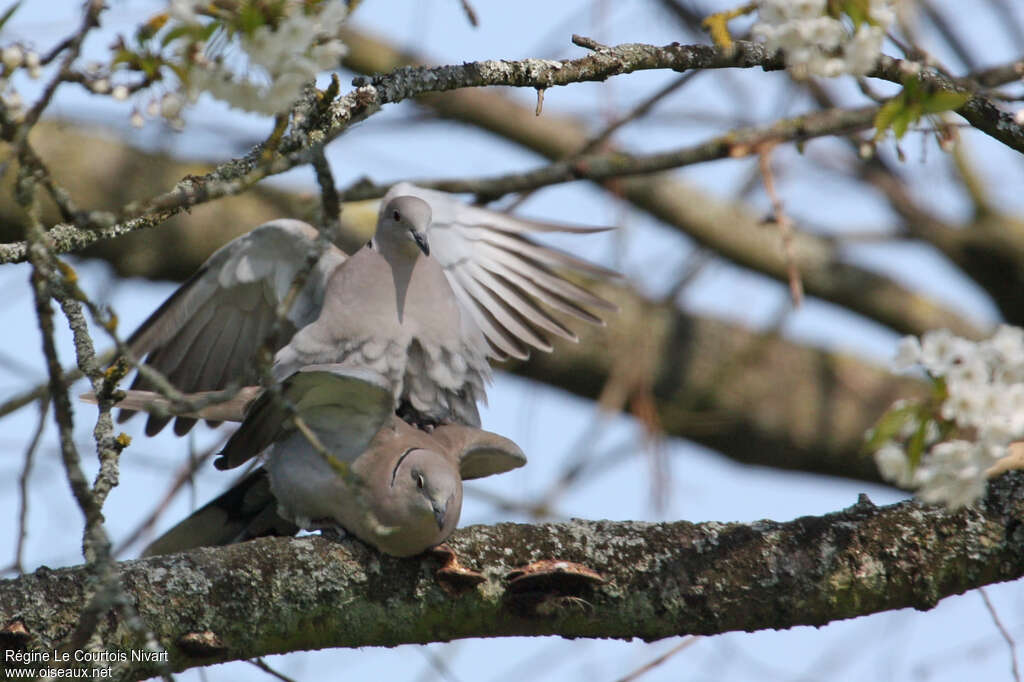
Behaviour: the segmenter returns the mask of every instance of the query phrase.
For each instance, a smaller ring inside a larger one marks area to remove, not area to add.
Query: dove
[[[242,421],[215,463],[221,470],[236,467],[265,451],[265,464],[166,533],[147,548],[143,556],[172,553],[199,546],[224,545],[266,535],[293,535],[301,529],[341,528],[385,553],[399,557],[412,556],[444,541],[457,527],[462,505],[462,481],[508,471],[526,463],[526,457],[512,441],[480,429],[457,424],[439,426],[429,433],[411,426],[394,414],[390,381],[372,370],[334,365],[305,366],[279,384],[277,392],[248,387],[237,399],[203,408],[190,416]],[[173,411],[170,402],[151,392],[129,391],[121,404],[124,408]],[[309,430],[305,433],[295,426],[299,418]]]
[[[259,383],[257,355],[264,344],[274,353],[272,375],[278,383],[308,365],[331,364],[371,370],[385,377],[391,387],[394,408],[408,421],[428,427],[441,424],[481,425],[477,404],[486,400],[485,388],[491,377],[490,360],[525,359],[532,349],[551,352],[551,335],[578,342],[578,336],[551,311],[597,325],[605,324],[591,309],[616,310],[614,305],[564,277],[562,271],[594,277],[617,277],[617,273],[533,241],[532,234],[558,231],[583,234],[606,229],[537,223],[466,204],[447,194],[399,182],[383,197],[373,240],[350,257],[332,245],[323,250],[295,294],[284,318],[276,323],[276,309],[285,300],[314,247],[317,230],[300,220],[280,219],[265,224],[223,246],[127,340],[132,353],[163,374],[184,394]],[[151,413],[145,426],[148,436],[159,432],[173,416]],[[180,436],[193,427],[196,417],[178,417],[173,428]],[[153,389],[141,374],[131,384],[134,390]],[[122,411],[119,421],[131,416],[132,411]]]

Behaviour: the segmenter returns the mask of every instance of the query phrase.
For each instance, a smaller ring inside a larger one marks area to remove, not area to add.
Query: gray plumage
[[[295,299],[280,334],[268,344],[276,353],[273,372],[278,382],[311,363],[369,368],[387,378],[395,405],[420,422],[479,425],[478,405],[490,376],[489,358],[526,358],[531,348],[551,351],[550,334],[575,341],[577,336],[546,308],[596,324],[603,323],[588,308],[614,309],[613,305],[559,275],[559,268],[594,276],[608,276],[614,273],[530,240],[530,233],[557,231],[585,233],[595,229],[546,225],[463,204],[449,195],[399,183],[383,198],[374,241],[349,258],[333,245],[324,251]],[[165,374],[180,391],[191,393],[257,383],[255,355],[273,326],[275,311],[309,254],[317,232],[309,225],[292,219],[269,222],[223,247],[139,328],[129,341],[134,353]],[[152,415],[146,425],[147,434],[159,432],[171,417]],[[174,430],[186,433],[196,419],[179,417]],[[136,378],[132,389],[152,389],[144,379]]]
[[[266,449],[266,467],[244,478],[240,483],[184,520],[147,548],[144,555],[165,554],[200,546],[226,544],[264,535],[291,535],[301,528],[339,527],[388,554],[409,557],[444,541],[457,526],[462,504],[462,480],[504,472],[525,464],[525,457],[513,442],[478,428],[443,424],[430,433],[414,428],[392,413],[392,391],[386,378],[366,369],[326,365],[305,367],[281,383],[278,398],[268,392],[249,398],[248,404],[232,403],[239,410],[232,414],[223,404],[215,408],[218,418],[237,419],[245,414],[242,424],[224,448],[218,468],[234,468]],[[170,409],[166,400],[153,394],[130,391],[123,404],[138,409]],[[321,451],[293,423],[297,414],[329,455]],[[203,419],[213,413],[206,408],[190,417]],[[287,402],[295,412],[281,407]]]

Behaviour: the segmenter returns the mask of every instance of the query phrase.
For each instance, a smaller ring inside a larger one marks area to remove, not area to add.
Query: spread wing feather
[[[277,220],[263,225],[226,245],[212,255],[200,270],[182,286],[142,324],[128,342],[134,353],[167,377],[176,388],[186,393],[223,389],[234,383],[241,385],[256,383],[256,354],[273,326],[277,307],[290,289],[297,274],[304,264],[316,237],[316,229],[298,220]],[[273,351],[284,345],[295,331],[315,320],[322,304],[323,288],[328,274],[345,260],[345,254],[330,245],[311,272],[284,322],[281,337],[269,340]],[[150,415],[145,432],[151,436],[160,431],[171,418]],[[186,434],[195,422],[194,418],[180,417],[175,426],[176,434]],[[154,387],[140,375],[132,384],[131,389],[150,390]],[[126,410],[119,415],[119,422],[128,418],[134,413]]]
[[[539,223],[465,204],[447,194],[417,187],[408,182],[393,186],[384,199],[385,203],[395,196],[412,195],[426,201],[431,206],[432,222],[427,235],[433,257],[440,263],[462,309],[472,319],[488,341],[492,357],[503,359],[510,357],[526,359],[532,347],[549,353],[553,349],[549,334],[573,341],[579,341],[574,332],[546,311],[545,307],[592,324],[603,324],[603,320],[587,308],[617,310],[615,305],[571,281],[567,276],[618,277],[616,273],[567,253],[535,242],[529,236],[538,233],[565,232],[581,234],[599,232],[607,229]]]

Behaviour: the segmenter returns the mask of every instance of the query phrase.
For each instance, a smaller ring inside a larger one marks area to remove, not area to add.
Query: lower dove
[[[340,527],[383,552],[400,557],[415,555],[446,540],[459,521],[462,501],[462,481],[507,471],[525,464],[525,456],[514,443],[498,435],[463,425],[441,425],[429,433],[409,425],[394,414],[390,381],[371,370],[330,365],[305,366],[281,383],[276,392],[247,388],[232,402],[212,405],[188,416],[243,421],[227,443],[215,465],[222,469],[233,468],[266,450],[265,465],[164,534],[145,550],[144,556],[172,553],[200,546],[223,545],[265,535],[293,535],[300,529]],[[147,391],[129,391],[120,407],[169,413],[168,401]]]
[[[335,364],[372,369],[389,379],[395,408],[410,422],[429,426],[450,423],[480,426],[477,404],[484,400],[491,369],[488,359],[527,358],[531,348],[552,351],[549,335],[576,341],[578,337],[548,310],[594,324],[604,324],[587,307],[615,310],[615,306],[562,275],[571,273],[612,278],[615,273],[534,241],[532,235],[559,231],[586,234],[600,229],[543,224],[465,204],[451,195],[399,182],[381,202],[376,232],[371,243],[349,257],[333,245],[325,248],[297,291],[291,288],[310,255],[318,232],[300,220],[274,220],[223,246],[144,323],[127,342],[133,354],[164,375],[180,392],[193,393],[257,383],[256,360],[263,346],[274,352],[274,379],[280,381],[308,364]],[[172,418],[165,414],[150,415],[145,432],[152,436]],[[180,436],[192,428],[195,418],[178,417],[174,429]],[[277,320],[277,309],[285,299],[292,301],[283,320]],[[131,388],[148,390],[152,385],[140,374]]]

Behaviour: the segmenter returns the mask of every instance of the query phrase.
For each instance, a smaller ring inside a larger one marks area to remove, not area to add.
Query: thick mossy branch
[[[877,508],[865,499],[841,512],[782,523],[762,521],[751,524],[578,521],[557,524],[476,526],[460,530],[450,542],[465,567],[482,573],[480,584],[438,579],[435,558],[397,559],[381,555],[355,541],[335,543],[316,537],[259,540],[235,546],[120,564],[121,579],[146,625],[169,652],[172,670],[293,650],[433,642],[469,637],[536,635],[656,639],[676,635],[812,625],[897,608],[931,609],[944,596],[1024,575],[1024,474],[1015,471],[996,482],[980,507],[951,514],[912,502]],[[0,623],[20,623],[18,638],[4,641],[32,650],[52,650],[72,630],[88,600],[85,568],[39,569],[33,574],[0,583]],[[98,639],[106,651],[141,649],[136,630],[127,626],[118,612],[112,611],[100,620]],[[572,564],[534,566],[525,579],[509,575],[518,567],[547,559],[577,562],[604,578],[599,584]],[[158,672],[153,663],[127,663],[115,672],[123,679],[141,678]]]

